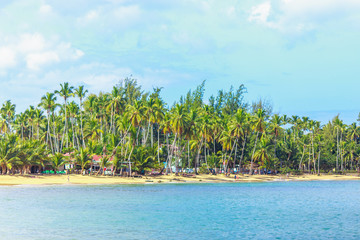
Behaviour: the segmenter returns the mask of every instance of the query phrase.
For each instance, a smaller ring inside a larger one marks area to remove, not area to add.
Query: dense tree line
[[[82,86],[74,87],[67,83],[61,84],[58,90],[45,94],[37,106],[31,106],[22,113],[15,114],[15,106],[10,100],[5,102],[1,109],[0,129],[1,133],[0,148],[0,164],[2,174],[19,172],[27,173],[33,164],[42,167],[51,166],[55,171],[69,160],[63,155],[70,152],[72,161],[83,170],[92,165],[91,156],[95,154],[103,156],[100,164],[102,168],[113,164],[114,173],[120,173],[126,167],[141,174],[154,168],[164,173],[189,168],[204,172],[246,170],[253,174],[254,169],[266,169],[266,171],[292,172],[296,173],[307,172],[317,173],[334,170],[340,172],[356,171],[359,166],[360,153],[359,146],[359,128],[355,122],[347,126],[338,116],[325,124],[307,117],[281,115],[272,113],[271,104],[263,100],[249,104],[243,99],[247,89],[241,84],[238,89],[232,88],[228,91],[220,90],[217,95],[204,100],[205,82],[170,106],[165,103],[161,97],[161,88],[156,88],[151,92],[144,92],[134,79],[127,78],[114,87],[110,93],[91,94]]]

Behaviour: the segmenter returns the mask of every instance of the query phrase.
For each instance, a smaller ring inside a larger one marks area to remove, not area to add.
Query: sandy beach
[[[256,182],[279,181],[318,181],[325,180],[323,181],[350,180],[360,180],[360,177],[356,175],[312,175],[290,176],[288,177],[280,175],[275,176],[271,175],[255,175],[251,176],[247,175],[241,176],[235,180],[234,175],[228,177],[224,175],[199,175],[192,177],[187,177],[172,175],[150,176],[146,176],[134,178],[106,176],[86,176],[71,174],[73,175],[29,175],[25,176],[19,175],[0,175],[0,185],[62,185],[81,184],[85,185],[90,184],[137,184],[186,183],[214,183],[237,182]]]

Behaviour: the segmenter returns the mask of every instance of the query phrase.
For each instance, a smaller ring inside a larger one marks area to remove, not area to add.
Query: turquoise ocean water
[[[202,184],[182,184],[82,186],[0,187],[0,239],[196,239],[360,239],[360,181],[323,181],[321,182],[286,182],[252,183]]]

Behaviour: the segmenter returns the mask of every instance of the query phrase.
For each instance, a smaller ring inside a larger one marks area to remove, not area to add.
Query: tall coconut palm
[[[338,172],[339,168],[339,163],[340,147],[340,141],[341,143],[339,136],[339,132],[341,131],[343,124],[339,117],[339,115],[338,115],[333,119],[334,125],[334,127],[336,131],[337,150],[336,161],[336,169]]]
[[[88,92],[88,90],[85,90],[83,85],[82,85],[75,89],[74,94],[79,98],[80,104],[80,122],[81,136],[83,148],[85,148],[84,134],[83,129],[83,118],[82,114],[83,110],[83,100]]]
[[[283,120],[284,119],[277,114],[276,114],[274,115],[273,115],[270,121],[270,125],[271,131],[274,136],[274,155],[275,159],[277,158],[276,151],[277,143],[277,139],[279,135],[282,130]]]
[[[267,137],[261,137],[259,144],[259,147],[256,151],[254,155],[254,160],[259,161],[260,164],[258,165],[261,165],[267,169],[265,170],[269,170],[272,166],[270,159],[270,149],[271,145],[269,143],[269,139],[268,141]]]
[[[79,106],[73,101],[68,104],[69,119],[71,124],[72,136],[72,144],[73,148],[77,148],[79,149],[81,145],[79,140],[76,128],[77,124],[77,121],[79,113]]]
[[[185,109],[184,105],[176,104],[175,108],[173,110],[173,114],[171,115],[170,124],[173,133],[175,133],[175,134],[172,146],[171,153],[169,156],[170,158],[170,167],[171,165],[171,161],[175,151],[176,144],[178,139],[182,140],[182,135],[185,131],[188,123],[188,117],[186,113],[186,109]]]
[[[54,93],[46,93],[41,99],[41,103],[40,101],[39,107],[42,107],[47,113],[47,127],[46,144],[50,143],[52,153],[54,153],[55,149],[54,150],[51,137],[50,120],[51,122],[50,114],[55,110],[58,105],[56,102],[56,98],[57,99]]]
[[[61,89],[58,91],[57,89],[55,92],[57,95],[58,93],[60,97],[63,97],[64,101],[65,117],[65,121],[63,137],[61,138],[65,139],[64,138],[65,135],[66,144],[66,148],[70,147],[69,146],[68,132],[67,113],[67,101],[72,95],[73,97],[73,91],[74,87],[73,86],[69,86],[69,84],[70,83],[66,82],[62,84],[60,84]],[[60,148],[62,151],[63,143],[64,139],[63,141],[62,139],[61,148]]]
[[[34,118],[33,120],[36,127],[36,139],[39,140],[40,138],[40,128],[45,118],[43,114],[43,110],[42,112],[39,108],[36,108],[34,111]]]
[[[223,131],[221,136],[220,141],[221,142],[223,147],[223,151],[225,152],[225,158],[224,156],[223,161],[224,171],[226,172],[228,167],[231,156],[235,146],[235,138],[230,129],[225,129],[227,130]],[[227,153],[230,149],[231,151],[229,155],[228,157],[227,154]]]
[[[266,114],[265,110],[260,108],[256,113],[253,122],[253,131],[256,132],[255,144],[254,145],[253,152],[251,158],[250,170],[250,174],[252,174],[253,169],[253,164],[254,156],[256,149],[257,142],[260,134],[264,133],[265,129],[265,120]]]
[[[165,115],[166,110],[162,101],[158,98],[157,97],[155,105],[156,104],[154,116],[155,123],[157,124],[157,153],[158,163],[160,163],[160,124],[163,120]]]
[[[245,110],[246,109],[242,108],[238,109],[231,121],[230,126],[231,131],[236,140],[235,141],[236,147],[234,159],[234,168],[236,164],[236,160],[237,148],[238,141],[241,137],[243,140],[243,146],[242,153],[243,153],[245,146],[247,136],[246,129],[247,118],[248,116]],[[241,168],[241,160],[243,159],[240,159],[239,164],[239,172]]]
[[[1,113],[4,119],[6,119],[8,132],[10,133],[11,131],[11,123],[14,117],[15,113],[15,109],[16,105],[11,103],[11,102],[12,101],[8,100],[2,105],[1,112]]]

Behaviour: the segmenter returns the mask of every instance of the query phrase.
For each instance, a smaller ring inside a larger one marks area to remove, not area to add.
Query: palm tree
[[[141,147],[137,147],[133,155],[134,166],[134,170],[141,174],[145,174],[145,171],[151,171],[151,167],[154,165],[154,161],[155,157],[151,152],[153,152],[148,148],[147,148],[140,146]]]
[[[139,136],[140,132],[140,128],[138,128],[140,126],[144,116],[143,114],[144,108],[141,101],[135,100],[133,105],[127,105],[126,108],[126,116],[129,120],[131,124],[129,127],[129,129],[131,125],[132,126],[139,129],[137,131],[137,137]],[[136,138],[136,141],[138,141],[138,138]]]
[[[227,172],[227,170],[232,153],[234,149],[235,143],[235,138],[232,133],[230,129],[226,129],[222,134],[220,139],[220,143],[221,141],[223,147],[223,151],[225,151],[225,156],[223,159],[224,171]],[[229,159],[227,159],[227,151],[228,151],[231,150],[230,154],[229,155]]]
[[[84,173],[84,169],[88,167],[87,166],[91,164],[92,159],[88,149],[80,148],[81,149],[77,150],[73,153],[73,157],[75,158],[75,163],[81,166],[81,171],[82,175]]]
[[[156,100],[155,114],[154,112],[155,119],[154,117],[155,122],[157,125],[157,141],[158,139],[157,153],[158,163],[160,163],[160,124],[163,120],[165,115],[166,110],[162,101],[158,98]]]
[[[96,175],[98,175],[100,172],[101,170],[102,172],[103,177],[105,174],[105,168],[106,168],[111,164],[110,157],[111,156],[107,156],[105,155],[101,158],[100,163],[100,168]]]
[[[46,143],[47,145],[49,141],[50,143],[52,153],[54,153],[55,149],[54,150],[51,137],[50,120],[51,120],[50,115],[55,110],[58,105],[57,103],[56,105],[56,99],[57,99],[54,93],[46,93],[41,99],[41,104],[40,102],[39,107],[41,107],[45,110],[47,111],[47,128]]]
[[[8,135],[0,141],[0,165],[2,169],[2,174],[4,174],[9,173],[9,172],[13,167],[15,163],[15,161],[19,160],[18,155],[18,153],[16,143],[16,136],[14,135]]]
[[[80,149],[80,143],[76,129],[77,118],[78,116],[79,110],[79,106],[73,101],[68,104],[69,120],[70,118],[72,137],[72,144],[73,148],[76,148],[76,144]]]
[[[274,115],[273,115],[270,121],[271,125],[270,126],[272,134],[274,134],[274,154],[275,160],[277,157],[276,152],[277,142],[277,138],[282,130],[283,120],[284,119],[277,114],[276,114]]]
[[[261,135],[265,130],[265,120],[266,114],[265,110],[264,110],[260,108],[256,113],[255,116],[253,123],[253,129],[256,134],[255,142],[251,159],[250,172],[248,173],[252,174],[253,168],[252,170],[253,164],[254,156],[258,139],[260,133]]]
[[[243,140],[242,149],[242,153],[241,157],[239,161],[239,166],[238,170],[240,171],[241,167],[241,163],[245,146],[247,135],[247,123],[248,115],[245,110],[246,109],[240,108],[235,114],[232,120],[231,119],[230,127],[232,134],[236,139],[235,141],[236,147],[234,159],[234,168],[236,164],[236,160],[237,148],[238,141],[241,137]]]
[[[73,91],[74,87],[73,86],[69,86],[69,83],[67,82],[60,84],[60,88],[61,87],[60,91],[56,90],[55,93],[62,97],[63,97],[64,101],[65,117],[65,123],[63,137],[62,137],[63,139],[65,135],[66,137],[66,147],[68,148],[68,135],[67,116],[67,99],[72,96],[73,96]],[[60,149],[62,150],[64,140],[62,140],[61,147]]]
[[[41,109],[36,108],[34,111],[34,117],[33,121],[36,127],[36,139],[39,140],[40,138],[40,129],[41,125],[45,118],[43,115],[43,111],[39,110]]]
[[[11,103],[10,99],[9,101],[8,99],[3,105],[1,109],[1,112],[4,119],[6,119],[8,132],[10,133],[11,131],[11,123],[14,117],[15,111],[15,109],[16,105]]]
[[[80,102],[80,123],[81,135],[83,148],[85,148],[84,134],[83,131],[83,118],[82,114],[83,108],[83,100],[88,92],[88,90],[85,90],[83,85],[75,89],[74,94],[79,98]]]
[[[51,160],[50,163],[53,170],[55,174],[57,173],[58,169],[62,166],[67,163],[67,161],[62,153],[56,153],[50,156]]]
[[[259,148],[256,151],[254,155],[254,160],[261,162],[258,164],[263,166],[268,170],[270,169],[272,164],[271,163],[269,154],[271,145],[269,143],[268,139],[265,137],[261,137],[259,144]]]
[[[200,132],[202,136],[202,139],[204,139],[204,157],[207,168],[209,171],[209,167],[207,161],[207,157],[206,155],[208,142],[211,142],[212,140],[212,131],[211,110],[209,106],[205,105],[204,105],[200,112],[201,112],[200,128]]]
[[[342,129],[343,124],[341,120],[339,119],[339,115],[337,115],[333,120],[336,131],[337,148],[336,163],[336,169],[338,172],[339,168],[339,163],[338,165],[339,161],[337,160],[339,160],[340,150],[340,142],[341,142],[339,138],[339,131],[343,130]]]
[[[118,155],[120,154],[115,154],[112,161],[113,167],[113,176],[115,176],[116,172],[119,168],[122,168],[122,161],[121,157],[123,157]]]
[[[20,113],[20,114],[16,116],[16,118],[15,122],[16,126],[20,128],[21,141],[22,140],[24,140],[24,128],[26,127],[26,123],[27,119],[26,118],[26,114],[24,113]],[[2,133],[5,134],[7,130],[6,129],[6,123],[0,121],[0,128]],[[4,128],[5,126],[5,130]]]
[[[173,110],[173,115],[171,116],[170,123],[171,128],[173,133],[175,133],[174,140],[172,145],[171,154],[169,155],[170,159],[170,167],[171,165],[171,160],[175,152],[176,142],[177,144],[177,138],[182,139],[182,135],[185,131],[186,127],[188,123],[188,117],[186,113],[184,105],[176,104],[175,108]]]
[[[169,166],[170,156],[169,138],[169,134],[171,133],[170,118],[170,114],[168,111],[164,116],[164,118],[162,122],[161,120],[160,126],[162,129],[163,134],[165,135],[166,141],[167,152],[168,156],[166,162],[166,173],[168,173],[169,168],[171,171],[171,167]]]

